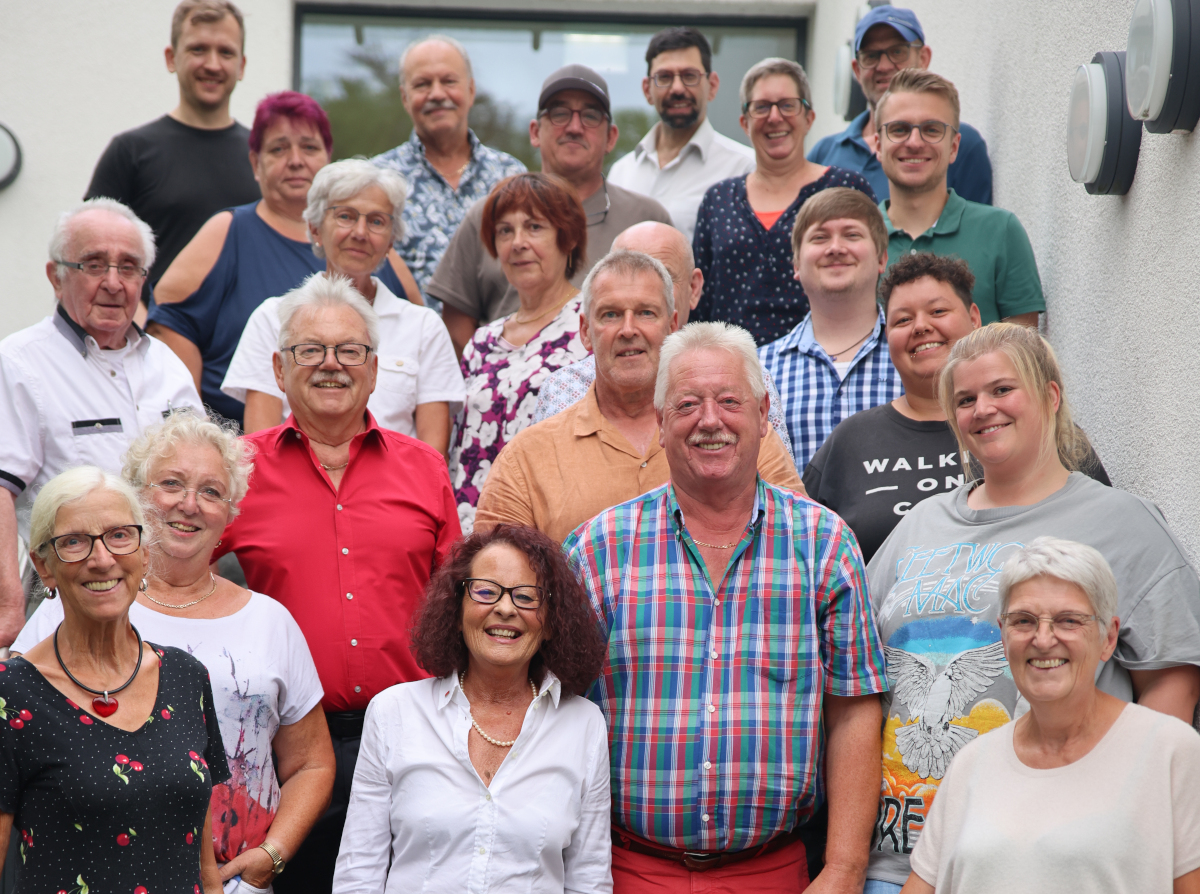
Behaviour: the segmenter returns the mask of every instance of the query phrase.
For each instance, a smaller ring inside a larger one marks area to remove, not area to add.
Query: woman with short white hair
[[[394,295],[375,274],[384,262],[393,243],[404,237],[402,214],[408,188],[400,174],[362,159],[350,159],[326,165],[315,176],[304,215],[314,253],[326,260],[326,276],[345,276],[375,309],[380,321],[379,369],[376,387],[367,406],[380,425],[421,440],[445,455],[448,449],[451,420],[465,398],[465,387],[449,335],[437,313]],[[272,361],[280,331],[280,297],[265,300],[250,317],[224,379],[221,391],[246,404],[244,429],[248,433],[280,424],[289,413],[287,400],[273,373]]]
[[[213,686],[207,713],[217,720],[234,777],[213,787],[210,855],[214,854],[227,890],[244,894],[271,887],[277,868],[290,861],[328,801],[333,783],[333,751],[320,703],[323,691],[305,638],[287,609],[268,596],[246,590],[210,571],[214,548],[247,491],[253,466],[246,441],[238,438],[231,424],[179,411],[135,440],[125,455],[123,486],[149,507],[149,569],[129,610],[130,621],[155,644],[180,648],[206,665]],[[65,599],[45,600],[13,644],[14,652],[34,651],[64,617]]]
[[[1088,545],[1043,536],[1011,556],[999,579],[1003,648],[1017,689],[1029,704],[1029,711],[1012,723],[967,744],[952,761],[911,858],[912,871],[903,894],[932,894],[1088,891],[1189,894],[1200,890],[1200,736],[1182,721],[1106,694],[1096,687],[1097,667],[1114,653],[1118,641],[1117,582],[1102,554]]]

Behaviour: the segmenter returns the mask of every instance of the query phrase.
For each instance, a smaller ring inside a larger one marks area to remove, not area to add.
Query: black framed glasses
[[[1031,613],[1018,611],[1006,613],[999,616],[1004,627],[1011,632],[1023,636],[1033,636],[1038,631],[1043,620],[1049,623],[1051,632],[1069,635],[1081,632],[1090,622],[1102,620],[1098,616],[1072,612],[1064,612],[1052,617],[1035,616]]]
[[[148,273],[147,269],[131,262],[127,262],[119,264],[109,264],[101,260],[91,260],[83,262],[70,262],[56,259],[55,263],[68,268],[79,270],[93,278],[98,278],[107,274],[108,269],[113,268],[117,269],[119,278],[130,281],[146,277]]]
[[[781,115],[785,117],[794,117],[800,114],[802,109],[812,109],[807,99],[798,98],[787,98],[776,101],[759,100],[745,103],[742,107],[742,112],[750,117],[759,119],[768,117],[773,107],[778,109]]]
[[[145,486],[158,489],[165,494],[176,497],[179,502],[186,498],[186,494],[194,493],[198,501],[202,501],[214,506],[222,503],[231,504],[231,499],[226,497],[216,488],[210,485],[194,488],[188,488],[180,481],[173,479],[166,479],[156,483],[149,483]]]
[[[332,215],[335,225],[340,229],[352,229],[364,215],[354,208],[347,206],[335,206],[328,207],[328,213]],[[367,230],[378,235],[392,232],[393,224],[393,216],[382,212],[370,212],[365,215]]]
[[[59,560],[65,563],[77,563],[88,559],[92,553],[96,540],[102,540],[109,553],[115,556],[132,554],[140,548],[143,528],[141,525],[122,525],[107,530],[97,535],[78,532],[68,533],[51,538],[42,545],[51,545]]]
[[[694,87],[700,84],[704,77],[704,72],[694,69],[687,69],[679,72],[665,71],[659,71],[649,77],[655,86],[661,89],[666,89],[671,87],[677,77],[686,87]]]
[[[568,125],[574,116],[578,113],[582,125],[589,128],[598,128],[608,120],[608,116],[600,109],[589,107],[579,110],[575,110],[562,105],[542,110],[540,115],[546,117],[555,126],[560,127]]]
[[[372,349],[368,345],[353,343],[345,343],[334,345],[325,345],[313,343],[300,343],[287,348],[298,365],[311,367],[320,366],[324,361],[329,351],[333,351],[338,363],[345,367],[364,365]]]
[[[912,50],[923,45],[919,42],[897,44],[877,51],[860,51],[855,55],[862,69],[872,69],[878,66],[885,54],[894,66],[900,66],[909,59]]]
[[[474,578],[460,581],[460,585],[471,599],[478,603],[488,605],[496,604],[505,594],[509,595],[514,606],[520,609],[536,609],[551,595],[537,585],[519,585],[515,587],[505,587],[493,581]]]
[[[955,127],[944,122],[933,120],[928,120],[923,122],[913,123],[905,121],[893,121],[883,124],[880,129],[885,133],[890,141],[899,143],[906,142],[913,130],[918,130],[925,143],[934,144],[940,143],[945,137],[948,131],[957,131]]]

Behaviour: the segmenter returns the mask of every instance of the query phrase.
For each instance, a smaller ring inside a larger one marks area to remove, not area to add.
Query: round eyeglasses
[[[303,343],[287,347],[297,365],[313,367],[320,366],[324,361],[329,351],[333,351],[338,363],[345,367],[363,365],[372,349],[367,345],[352,343],[344,343],[336,345],[326,345],[311,343]]]
[[[883,124],[881,128],[891,142],[902,143],[908,139],[913,130],[918,130],[922,139],[927,143],[932,144],[940,143],[945,137],[948,131],[954,131],[958,129],[944,122],[933,120],[928,120],[917,123],[912,123],[905,121],[894,121]]]
[[[515,607],[522,609],[536,609],[550,596],[541,587],[534,585],[519,585],[515,587],[505,587],[493,581],[482,579],[465,579],[459,583],[470,598],[477,603],[488,605],[495,604],[507,593]]]
[[[365,217],[368,232],[379,235],[392,232],[393,224],[393,216],[382,212],[370,212],[364,215],[354,208],[347,206],[330,206],[327,212],[332,215],[335,225],[340,229],[351,229],[355,227],[361,217]]]
[[[131,555],[141,547],[142,525],[122,525],[107,530],[97,535],[80,532],[73,532],[51,538],[42,546],[51,545],[59,560],[65,563],[77,563],[88,559],[92,553],[96,540],[102,540],[109,553],[114,556]]]

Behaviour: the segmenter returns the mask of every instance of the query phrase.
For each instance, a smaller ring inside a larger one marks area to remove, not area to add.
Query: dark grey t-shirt
[[[1062,489],[1034,505],[975,510],[966,505],[971,485],[920,502],[894,529],[869,564],[868,577],[874,615],[886,651],[889,691],[883,697],[883,786],[867,876],[902,884],[909,875],[909,859],[942,778],[954,754],[968,742],[1024,713],[1000,644],[998,578],[1005,563],[1016,551],[1043,534],[1081,542],[1100,550],[1111,566],[1118,583],[1119,640],[1113,658],[1101,665],[1096,683],[1100,689],[1129,702],[1133,694],[1129,671],[1158,669],[1181,664],[1200,665],[1200,580],[1158,509],[1151,502],[1074,472]]]
[[[484,247],[480,233],[485,197],[471,207],[456,231],[426,288],[428,295],[484,324],[514,312],[518,306],[517,292],[508,282],[497,259],[493,258]],[[659,202],[607,182],[606,188],[598,191],[582,203],[588,221],[586,250],[584,262],[571,281],[578,287],[595,262],[608,253],[614,240],[622,231],[639,222],[656,221],[671,224],[670,215]]]

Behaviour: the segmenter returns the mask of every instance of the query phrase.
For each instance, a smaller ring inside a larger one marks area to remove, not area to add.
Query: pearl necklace
[[[182,609],[196,605],[210,597],[215,591],[217,584],[215,576],[210,570],[210,578],[212,582],[211,589],[203,596],[193,601],[182,604],[173,604],[161,601],[155,598],[149,593],[148,588],[142,590],[143,595],[152,602],[160,606],[173,609]]]
[[[498,747],[510,747],[514,745],[516,740],[506,741],[501,741],[490,736],[482,729],[473,716],[469,708],[468,712],[471,719],[472,725],[478,734],[488,742]],[[460,673],[460,689],[463,689],[465,696],[465,671]],[[535,700],[538,694],[535,685],[531,678],[530,682],[531,690]]]

